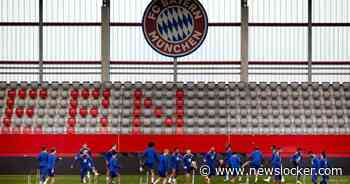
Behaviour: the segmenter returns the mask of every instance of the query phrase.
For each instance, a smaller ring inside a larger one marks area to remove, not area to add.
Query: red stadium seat
[[[30,107],[31,108],[27,108],[26,111],[26,113],[27,117],[32,118],[34,115],[34,109]]]
[[[103,93],[103,97],[106,99],[110,98],[110,96],[111,94],[109,89],[104,89]]]
[[[11,98],[7,99],[7,102],[6,103],[8,108],[13,108],[15,103],[15,100]]]
[[[87,108],[84,107],[80,108],[80,109],[79,113],[81,117],[85,117],[88,115],[88,111]]]
[[[134,102],[134,108],[137,109],[141,109],[141,100],[139,99],[135,99]]]
[[[11,108],[7,108],[6,107],[5,112],[6,117],[11,118],[13,113],[13,109]]]
[[[97,117],[99,113],[98,108],[96,107],[92,107],[90,110],[90,115],[93,117]]]
[[[75,128],[73,127],[68,127],[67,130],[67,134],[75,134]]]
[[[167,117],[166,119],[165,117],[164,124],[169,127],[173,125],[173,121],[172,118]]]
[[[36,99],[37,97],[37,90],[35,89],[30,89],[29,92],[29,97],[32,99]]]
[[[11,118],[8,117],[4,117],[3,120],[3,125],[6,127],[10,127],[11,125]]]
[[[8,96],[10,99],[14,99],[16,96],[16,90],[12,90],[14,89],[8,91]]]
[[[103,108],[107,108],[105,109],[109,108],[109,106],[110,104],[108,99],[103,99],[101,103],[101,106],[102,104]]]
[[[16,107],[15,113],[18,118],[22,118],[24,113],[24,112],[23,108],[18,107],[17,109]]]
[[[179,99],[183,99],[184,97],[184,91],[182,90],[177,90],[176,93],[176,98]]]
[[[82,95],[83,99],[88,99],[90,95],[90,93],[88,89],[84,88],[81,92],[81,97]]]
[[[141,99],[142,97],[142,91],[140,89],[136,89],[134,92],[134,98],[137,99]]]
[[[133,116],[136,117],[140,117],[141,113],[141,109],[135,108],[133,112]]]
[[[177,98],[176,103],[177,108],[183,108],[184,106],[184,100],[182,99],[178,99]]]
[[[152,99],[150,98],[145,98],[144,101],[144,107],[147,108],[151,108],[152,106]]]
[[[132,122],[132,125],[135,127],[140,127],[141,125],[141,120],[138,118],[134,118]]]
[[[184,115],[184,109],[182,108],[177,108],[176,110],[176,114],[178,118],[182,118]]]
[[[78,99],[79,95],[79,91],[76,89],[75,89],[71,91],[70,94],[73,99]]]
[[[102,117],[101,119],[100,117],[100,122],[102,127],[107,127],[108,125],[108,118],[104,117]]]
[[[46,89],[40,89],[39,94],[39,95],[41,99],[46,99],[48,95],[48,93]]]
[[[78,105],[78,101],[75,99],[71,99],[70,102],[70,107],[73,108],[77,108]]]
[[[140,135],[141,134],[140,127],[133,127],[132,132],[132,134],[136,135]]]
[[[98,99],[100,95],[100,92],[98,88],[95,88],[92,92],[92,96],[94,99]]]
[[[71,117],[71,118],[68,119],[68,123],[69,127],[75,127],[76,123],[76,119]]]
[[[24,99],[26,98],[26,90],[22,88],[20,90],[19,88],[18,94],[19,98]]]
[[[155,116],[159,118],[162,117],[163,113],[162,109],[158,107],[154,109],[156,110],[154,112]]]
[[[71,108],[70,107],[69,112],[70,117],[75,117],[77,113],[77,112],[76,108]]]
[[[177,127],[183,127],[184,125],[184,119],[182,118],[178,118],[177,117],[176,122]]]
[[[181,135],[184,134],[184,129],[181,127],[177,127],[176,129],[176,133],[177,135]]]

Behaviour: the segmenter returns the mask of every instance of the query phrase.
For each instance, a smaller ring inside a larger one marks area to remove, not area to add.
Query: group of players
[[[156,150],[154,142],[150,142],[140,158],[140,172],[146,172],[147,176],[146,183],[155,184],[159,183],[164,184],[176,184],[176,180],[178,175],[182,170],[185,174],[186,183],[194,183],[195,172],[198,168],[197,161],[189,148],[182,156],[179,148],[175,148],[171,154],[169,149],[164,149],[160,155]],[[213,147],[205,154],[202,161],[200,161],[202,166],[206,166],[209,170],[205,177],[206,183],[210,184],[213,177],[217,175],[217,168],[231,168],[231,173],[224,172],[225,181],[231,183],[241,182],[243,174],[239,172],[241,168],[251,167],[256,171],[264,166],[268,165],[272,167],[274,172],[272,175],[263,180],[268,183],[272,179],[274,184],[284,183],[284,178],[281,171],[275,172],[282,167],[281,149],[275,146],[271,146],[272,156],[269,163],[264,162],[263,153],[256,147],[249,156],[247,161],[243,162],[240,154],[232,151],[231,145],[227,145],[224,158],[220,158]],[[80,169],[81,183],[88,183],[97,179],[98,173],[93,160],[91,151],[85,143],[75,157],[71,167],[74,168],[75,163],[79,161]],[[62,158],[56,156],[56,149],[52,148],[49,154],[45,146],[38,157],[40,173],[40,184],[54,184],[55,180],[55,166],[57,161]],[[106,166],[106,176],[107,184],[117,183],[121,184],[120,177],[120,164],[117,155],[117,146],[113,145],[104,155]],[[309,151],[311,167],[314,171],[318,171],[322,168],[330,168],[326,153],[323,152],[318,156]],[[302,168],[306,165],[303,156],[302,151],[299,147],[290,159],[295,168]],[[312,184],[318,184],[318,172],[312,172]],[[328,184],[329,176],[323,175],[319,184]],[[301,175],[296,175],[296,184],[302,184]],[[258,173],[254,172],[255,176],[254,183],[258,183]],[[245,183],[249,184],[249,177],[246,177]]]
[[[179,148],[175,148],[173,153],[171,155],[169,149],[165,149],[162,154],[158,158],[158,154],[155,149],[155,144],[152,142],[150,142],[147,149],[143,152],[140,170],[141,172],[145,167],[147,174],[147,184],[149,180],[149,174],[151,178],[150,180],[151,184],[155,184],[159,182],[163,184],[170,183],[176,183],[176,178],[180,171],[181,164],[183,168],[187,182],[190,183],[191,175],[194,176],[197,165],[193,155],[190,149],[186,150],[186,153],[182,156],[180,152]],[[158,178],[155,177],[156,173],[155,170],[157,170]],[[156,169],[156,164],[158,166]]]
[[[210,184],[213,177],[217,175],[218,168],[227,168],[231,169],[220,173],[225,177],[224,181],[231,183],[241,182],[242,178],[242,168],[247,168],[245,167],[253,168],[254,173],[249,174],[255,174],[254,183],[258,183],[258,170],[264,166],[268,165],[272,167],[273,174],[264,179],[265,182],[270,183],[272,178],[273,184],[280,184],[285,182],[281,168],[282,168],[282,160],[281,153],[282,149],[275,146],[271,146],[272,155],[270,159],[270,163],[266,162],[264,164],[264,158],[262,153],[257,146],[249,156],[247,161],[243,162],[240,154],[232,151],[231,145],[227,145],[224,158],[220,158],[216,152],[215,147],[211,147],[209,151],[204,156],[201,165],[208,168],[207,173],[205,173],[205,179],[206,183]],[[143,158],[145,158],[143,165],[146,167],[147,171],[151,173],[151,184],[157,184],[160,180],[162,184],[176,184],[176,177],[179,173],[181,163],[183,166],[183,170],[186,177],[186,183],[191,183],[189,180],[191,176],[194,177],[197,166],[194,156],[188,148],[183,156],[180,153],[177,147],[171,155],[168,149],[165,149],[158,159],[157,154],[154,147],[154,143],[149,143],[148,147],[143,154]],[[318,170],[330,168],[329,162],[325,152],[322,152],[319,157],[315,153],[309,152],[312,173],[311,174],[311,179],[313,184],[318,184],[319,174]],[[290,159],[294,168],[303,168],[307,165],[303,157],[302,151],[299,147]],[[320,184],[328,184],[329,180],[329,175],[322,175],[321,178]],[[303,183],[301,179],[302,175],[296,175],[296,183],[301,184]],[[158,178],[155,177],[155,170],[158,170]],[[249,184],[249,177],[246,177],[246,181],[244,183]],[[158,168],[154,167],[158,161]],[[224,169],[220,171],[225,171]]]
[[[81,183],[96,183],[97,177],[99,174],[95,166],[91,151],[87,144],[84,144],[74,158],[73,162],[70,166],[70,168],[74,168],[77,162],[79,163],[80,167],[80,177]],[[52,148],[49,154],[45,145],[37,158],[39,162],[39,175],[40,173],[39,180],[40,184],[54,184],[55,180],[55,173],[56,161],[63,159],[56,156],[56,149]],[[117,158],[117,146],[113,145],[110,150],[104,153],[104,157],[106,165],[106,178],[107,184],[111,184],[115,182],[120,184],[120,177],[118,177],[120,172],[120,166],[119,162]]]
[[[55,175],[55,166],[57,161],[61,159],[62,158],[57,157],[55,148],[52,148],[49,154],[47,148],[44,146],[42,149],[42,150],[38,156],[37,159],[39,161],[40,179],[39,177],[40,184],[43,184],[49,182],[53,184],[55,181],[54,177]]]

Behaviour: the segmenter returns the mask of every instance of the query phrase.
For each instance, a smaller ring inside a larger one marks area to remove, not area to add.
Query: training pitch
[[[39,183],[34,175],[29,177],[25,175],[0,175],[0,184],[35,184]],[[57,176],[55,184],[80,184],[80,180],[78,174],[77,176],[69,175],[62,176]],[[121,184],[142,184],[146,184],[145,180],[141,183],[141,179],[140,176],[130,175],[123,175],[121,178]],[[346,176],[340,177],[332,177],[329,184],[350,184],[350,177]],[[212,184],[221,184],[228,183],[223,181],[223,177],[217,177],[213,179]],[[99,176],[97,181],[94,183],[97,184],[106,184],[106,176]],[[196,175],[195,184],[205,184],[203,177],[197,176]],[[286,181],[285,184],[295,184],[295,177],[286,177]],[[182,176],[177,179],[177,184],[187,184]],[[266,177],[260,177],[258,184],[268,184],[262,180]],[[304,184],[312,184],[311,179],[307,177]],[[253,184],[255,179],[251,178],[249,184]],[[237,180],[236,184],[247,184],[244,182],[238,182]],[[243,180],[245,181],[245,177]],[[90,184],[94,184],[93,182]]]

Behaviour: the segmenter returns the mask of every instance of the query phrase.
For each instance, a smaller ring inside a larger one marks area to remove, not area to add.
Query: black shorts
[[[109,174],[110,177],[113,178],[120,176],[119,175],[119,173],[114,171],[110,171]]]
[[[51,169],[49,169],[48,172],[48,176],[51,177],[55,177],[55,169],[53,168]]]
[[[301,168],[301,164],[297,162],[293,161],[293,165],[296,169],[297,167]]]
[[[155,165],[152,163],[146,163],[144,164],[145,170],[150,171],[150,170],[154,170]]]
[[[158,175],[163,178],[167,177],[167,175],[166,171],[164,171],[158,170]]]
[[[194,169],[193,167],[188,167],[190,168],[184,168],[185,175],[186,174],[192,174],[192,173]]]

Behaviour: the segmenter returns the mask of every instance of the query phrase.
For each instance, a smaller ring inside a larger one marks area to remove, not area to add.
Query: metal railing
[[[350,28],[350,22],[313,22],[313,18],[312,0],[307,0],[308,8],[306,22],[246,22],[250,28],[257,27],[278,28],[307,28],[307,57],[305,61],[249,61],[248,66],[248,74],[249,80],[256,80],[259,78],[270,81],[279,80],[282,78],[286,81],[313,81],[317,80],[330,81],[350,81],[350,57],[348,61],[313,61],[313,28],[322,28],[333,27]],[[86,76],[92,75],[91,79],[98,79],[101,74],[101,62],[97,60],[93,61],[51,61],[45,60],[43,46],[44,41],[43,34],[43,29],[50,27],[101,27],[101,22],[44,22],[43,9],[44,11],[43,0],[38,0],[38,20],[34,22],[29,21],[25,22],[18,22],[12,21],[4,22],[0,22],[0,28],[17,26],[18,27],[38,27],[38,60],[30,61],[6,60],[0,60],[0,80],[16,80],[17,75],[30,76],[40,81],[45,80],[54,80],[57,74],[57,81],[69,79],[87,80]],[[233,58],[232,61],[207,60],[197,61],[181,61],[177,62],[177,72],[174,74],[174,67],[173,62],[157,60],[158,61],[112,61],[110,63],[110,76],[111,80],[130,80],[134,81],[139,80],[172,80],[174,75],[182,81],[191,80],[212,80],[216,81],[225,80],[240,80],[241,68],[239,58]],[[209,22],[209,28],[240,28],[243,24],[240,22]],[[139,22],[111,22],[110,27],[132,27],[139,28],[142,24]],[[254,52],[248,48],[248,52]],[[17,80],[26,79],[24,77]]]

